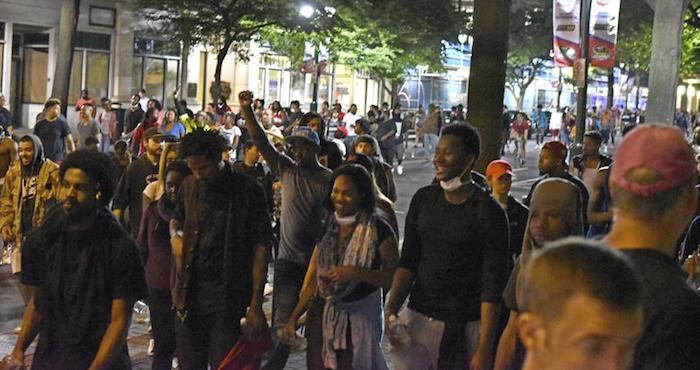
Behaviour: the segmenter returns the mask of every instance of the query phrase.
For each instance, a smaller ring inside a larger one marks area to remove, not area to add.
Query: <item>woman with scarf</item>
[[[323,312],[321,316],[322,346],[321,355],[324,369],[346,369],[383,370],[388,368],[381,348],[382,324],[382,288],[389,289],[398,257],[396,237],[390,227],[375,214],[375,201],[374,186],[368,172],[362,166],[350,164],[339,167],[334,173],[326,205],[334,214],[329,218],[324,231],[313,253],[297,305],[282,333],[282,340],[294,339],[298,319],[306,310],[316,293],[323,301]],[[309,368],[315,368],[312,364],[313,359],[309,359]],[[307,323],[313,325],[309,316]]]
[[[503,294],[504,301],[511,313],[505,329],[499,341],[494,370],[520,369],[524,357],[524,352],[522,348],[517,348],[515,323],[519,311],[516,293],[520,276],[520,270],[527,262],[534,251],[541,248],[550,242],[570,236],[583,236],[582,203],[580,199],[578,188],[572,183],[566,180],[558,178],[549,178],[538,184],[534,191],[530,205],[530,212],[523,241],[522,253],[515,265]]]
[[[149,305],[153,332],[154,349],[152,369],[158,369],[169,370],[172,365],[172,359],[175,348],[175,316],[172,307],[170,288],[171,260],[172,260],[169,230],[169,223],[174,213],[179,188],[185,178],[191,173],[185,162],[179,161],[170,163],[164,173],[165,183],[165,196],[152,203],[145,209],[137,239],[137,243],[145,268],[145,276],[149,291]]]

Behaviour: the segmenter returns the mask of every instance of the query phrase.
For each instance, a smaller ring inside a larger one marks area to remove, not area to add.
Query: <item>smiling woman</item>
[[[375,205],[374,185],[368,172],[362,166],[351,164],[339,167],[335,172],[325,204],[329,211],[334,211],[334,215],[328,219],[326,228],[312,255],[298,303],[282,332],[283,341],[294,341],[298,319],[311,304],[307,318],[307,330],[309,341],[308,364],[321,364],[324,368],[347,369],[357,368],[375,370],[388,369],[380,345],[382,334],[381,308],[382,304],[381,288],[389,288],[398,257],[396,238],[389,226],[374,213]],[[311,302],[315,291],[320,298]],[[352,332],[352,341],[346,340]]]

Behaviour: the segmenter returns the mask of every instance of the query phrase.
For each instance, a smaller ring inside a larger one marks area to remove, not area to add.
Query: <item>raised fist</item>
[[[246,108],[251,106],[253,102],[253,93],[250,91],[243,91],[238,94],[239,102],[240,106]]]

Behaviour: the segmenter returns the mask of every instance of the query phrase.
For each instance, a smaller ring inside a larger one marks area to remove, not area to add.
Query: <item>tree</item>
[[[352,65],[357,70],[366,71],[371,77],[389,82],[385,89],[396,101],[399,88],[405,80],[406,70],[421,65],[427,65],[433,70],[442,71],[442,50],[443,40],[454,40],[466,24],[468,15],[457,11],[450,0],[429,1],[425,0],[404,1],[400,0],[367,0],[360,2],[346,0],[333,3],[337,8],[336,15],[342,15],[342,21],[332,26],[309,32],[302,28],[291,31],[282,27],[261,30],[261,38],[274,50],[290,57],[293,63],[301,63],[305,43],[310,42],[317,47],[322,43],[329,51],[329,61]]]
[[[478,129],[482,137],[481,154],[476,164],[477,169],[483,171],[490,161],[500,157],[501,108],[503,100],[506,69],[505,63],[508,50],[508,36],[510,0],[475,1],[474,20],[474,46],[469,83],[468,100],[468,121]]]
[[[251,1],[247,0],[137,0],[138,4],[146,18],[152,21],[169,23],[169,34],[173,39],[189,45],[203,44],[213,48],[217,51],[217,61],[213,88],[215,100],[221,93],[221,71],[225,57],[231,52],[235,52],[242,60],[247,60],[248,56],[247,42],[263,28],[276,24],[289,25],[295,21],[298,13],[296,2],[284,0]]]
[[[551,60],[550,53],[552,46],[552,2],[550,1],[544,4],[536,2],[523,2],[519,4],[514,4],[510,20],[510,30],[508,54],[506,72],[506,88],[515,97],[518,111],[523,110],[523,102],[527,89],[539,73],[550,66],[546,61]]]
[[[52,96],[59,98],[62,102],[61,109],[65,116],[67,112],[68,103],[71,69],[74,54],[73,52],[77,27],[80,4],[80,0],[63,0],[61,8],[59,24],[58,37],[57,60],[56,64],[52,89]]]

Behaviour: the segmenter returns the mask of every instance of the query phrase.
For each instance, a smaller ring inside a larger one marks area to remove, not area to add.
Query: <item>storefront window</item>
[[[82,71],[83,53],[82,51],[75,51],[73,57],[71,71],[69,90],[69,94],[68,105],[75,105],[80,96],[81,84]]]
[[[308,101],[305,98],[305,75],[297,71],[291,72],[291,85],[290,100],[299,100],[303,104]]]
[[[320,76],[319,83],[319,107],[321,103],[325,101],[329,101],[330,79],[331,81],[330,76],[322,75],[324,76]]]
[[[270,102],[279,101],[280,81],[280,71],[271,69],[268,72],[268,87],[266,96],[266,100],[270,100]]]
[[[22,99],[24,103],[30,103],[43,104],[47,99],[48,63],[48,48],[40,47],[33,48],[29,47],[24,49],[24,76],[32,78],[23,78],[23,95]]]
[[[142,88],[143,84],[143,58],[139,57],[135,57],[133,61],[132,70],[132,89],[134,93]]]
[[[179,62],[178,60],[167,60],[167,66],[166,73],[164,97],[163,106],[165,107],[169,106],[174,108],[172,98],[169,102],[167,97],[171,96],[179,84],[178,78]]]
[[[164,59],[146,58],[146,71],[144,81],[145,89],[149,97],[163,101],[163,94],[165,74]]]
[[[89,90],[90,96],[99,101],[101,98],[108,97],[109,79],[109,54],[97,52],[87,52],[86,73],[85,88]]]
[[[2,86],[3,82],[3,71],[4,49],[4,44],[0,42],[0,87]]]

